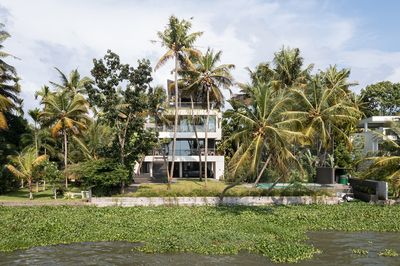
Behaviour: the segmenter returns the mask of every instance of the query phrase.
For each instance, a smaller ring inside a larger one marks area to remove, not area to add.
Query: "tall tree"
[[[60,69],[56,68],[55,67],[56,70],[59,74],[59,78],[61,82],[62,83],[58,83],[50,81],[51,84],[56,88],[63,91],[65,90],[74,94],[80,93],[81,94],[85,94],[85,87],[91,83],[93,82],[89,77],[85,77],[81,78],[80,74],[77,69],[71,71],[68,78]],[[44,97],[46,93],[46,87],[45,85],[39,93],[38,91],[38,95],[42,94]]]
[[[180,65],[193,65],[188,58],[192,55],[198,56],[201,53],[196,49],[193,46],[198,37],[202,36],[202,32],[197,32],[189,33],[192,26],[191,22],[184,20],[180,20],[174,16],[170,16],[168,24],[164,31],[160,31],[157,33],[162,45],[167,48],[167,52],[160,58],[155,68],[155,71],[171,59],[174,59],[174,73],[175,95],[175,111],[174,134],[172,146],[172,160],[170,172],[168,179],[168,187],[170,187],[172,180],[174,171],[176,139],[178,124],[178,103],[179,98],[178,79],[178,72]]]
[[[22,179],[27,181],[29,186],[29,199],[33,199],[32,187],[33,177],[34,172],[36,167],[47,159],[46,155],[37,156],[34,148],[29,148],[16,156],[12,157],[11,164],[6,165],[6,168],[15,176]]]
[[[34,142],[36,154],[37,156],[39,153],[38,137],[38,133],[39,129],[38,127],[40,116],[40,110],[39,108],[35,108],[28,111],[29,116],[30,116],[34,123],[33,134],[34,132]]]
[[[205,185],[207,185],[208,166],[207,168],[208,144],[209,118],[210,114],[210,98],[216,105],[216,107],[223,105],[224,101],[224,98],[220,88],[223,88],[229,90],[233,83],[233,78],[230,72],[235,66],[232,64],[228,64],[216,65],[220,62],[222,51],[215,53],[209,48],[206,53],[197,58],[194,62],[194,67],[187,67],[182,72],[183,76],[187,78],[187,86],[185,89],[192,95],[196,95],[200,94],[202,99],[206,99],[207,111],[205,133],[205,163],[206,167],[205,172]]]
[[[4,30],[4,24],[0,24],[0,130],[9,128],[8,127],[5,113],[16,109],[20,105],[22,101],[18,96],[20,89],[18,82],[19,78],[14,67],[5,62],[5,58],[14,57],[3,50],[4,47],[3,42],[11,36]]]
[[[149,107],[149,97],[147,94],[150,87],[149,83],[152,82],[150,62],[145,59],[138,61],[138,65],[135,69],[127,64],[122,64],[118,55],[109,50],[102,60],[93,59],[94,65],[91,73],[94,78],[94,84],[88,84],[86,88],[91,105],[97,107],[99,111],[98,115],[99,119],[111,127],[115,135],[111,152],[114,152],[120,163],[133,173],[133,167],[135,162],[141,154],[146,152],[152,148],[147,145],[151,134],[144,129],[145,116]],[[125,184],[124,180],[121,185],[121,192],[124,193]]]
[[[226,190],[236,185],[246,177],[239,171],[244,166],[249,166],[250,174],[258,174],[255,181],[256,185],[269,165],[273,165],[274,169],[280,172],[280,177],[274,181],[274,185],[294,167],[301,167],[291,150],[293,143],[302,143],[305,139],[303,134],[300,130],[301,123],[296,119],[287,119],[283,114],[294,104],[285,92],[276,92],[271,83],[261,83],[251,88],[251,96],[253,100],[251,105],[247,105],[243,103],[239,103],[239,109],[226,111],[227,115],[233,119],[239,121],[241,125],[239,129],[231,135],[229,141],[233,140],[238,142],[239,146],[228,164],[228,170],[231,175],[237,177],[237,182],[226,187],[221,197],[222,197]]]
[[[361,115],[357,105],[353,102],[348,88],[353,84],[346,81],[350,71],[337,71],[336,67],[329,67],[326,72],[321,72],[313,77],[306,88],[294,88],[291,90],[292,96],[295,100],[296,104],[292,109],[285,112],[286,116],[292,119],[299,119],[305,127],[304,132],[307,137],[315,144],[318,156],[323,166],[327,157],[329,147],[333,149],[331,152],[333,155],[334,143],[333,135],[337,135],[351,145],[348,132],[345,131],[348,127],[357,123]]]
[[[56,138],[61,135],[63,137],[64,159],[64,169],[67,170],[68,162],[68,135],[73,134],[80,134],[83,130],[87,128],[87,123],[91,120],[88,116],[88,103],[81,94],[71,95],[71,92],[65,90],[52,93],[45,98],[40,102],[44,105],[44,109],[40,115],[51,128],[51,133],[54,138]],[[65,185],[68,188],[68,177],[66,174]]]
[[[389,81],[383,81],[375,84],[369,85],[365,88],[361,90],[360,98],[361,102],[361,108],[365,115],[368,117],[375,115],[389,116],[396,115],[400,115],[400,83],[393,83]]]
[[[277,88],[286,89],[293,87],[291,86],[303,87],[307,84],[307,80],[313,67],[312,63],[303,69],[303,63],[304,59],[300,54],[300,50],[297,48],[292,49],[283,47],[281,50],[274,54],[273,64],[275,65],[273,79],[274,84]]]

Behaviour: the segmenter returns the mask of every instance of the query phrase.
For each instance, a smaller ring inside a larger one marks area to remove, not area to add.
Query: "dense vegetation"
[[[0,207],[0,251],[8,251],[36,246],[78,242],[101,241],[127,241],[144,243],[138,249],[145,252],[192,252],[206,254],[234,254],[243,251],[265,255],[274,262],[293,262],[311,258],[318,250],[305,242],[307,231],[331,230],[354,231],[400,232],[400,206],[381,206],[359,203],[342,205],[328,206],[311,205],[307,206],[258,207],[170,207],[148,208],[105,208],[83,207],[22,207],[16,208]]]
[[[165,165],[169,189],[171,189],[174,167],[177,124],[178,97],[189,99],[193,107],[194,102],[202,104],[207,111],[206,119],[201,124],[208,124],[211,108],[223,108],[226,101],[222,90],[229,91],[236,86],[240,93],[231,98],[223,119],[223,140],[217,144],[219,152],[225,155],[226,161],[225,179],[230,183],[227,189],[244,181],[257,183],[261,182],[315,182],[315,167],[346,167],[359,176],[389,181],[394,196],[400,196],[400,173],[398,168],[399,142],[388,143],[382,153],[365,156],[362,152],[362,140],[352,136],[359,131],[358,124],[361,118],[371,115],[396,115],[400,109],[399,83],[381,82],[367,86],[358,96],[350,90],[355,84],[350,77],[350,69],[341,69],[334,65],[322,70],[315,71],[312,64],[306,65],[299,49],[284,47],[275,53],[271,61],[262,62],[254,69],[249,69],[249,83],[234,80],[231,72],[235,65],[222,63],[222,51],[214,51],[211,47],[204,51],[197,49],[196,42],[202,36],[202,32],[191,32],[192,21],[171,16],[164,30],[157,32],[158,40],[167,52],[155,64],[155,71],[170,60],[174,59],[174,81],[165,88],[153,85],[151,61],[143,58],[134,65],[123,63],[117,53],[108,50],[103,58],[94,59],[90,77],[82,77],[76,69],[66,74],[58,68],[59,80],[44,84],[35,94],[41,105],[27,112],[32,123],[28,124],[22,112],[23,103],[19,95],[21,89],[16,69],[6,61],[14,57],[4,51],[3,43],[10,35],[0,26],[0,194],[37,181],[50,183],[55,192],[63,185],[66,191],[71,179],[85,187],[93,187],[94,194],[101,195],[123,193],[127,184],[133,181],[144,156],[156,148],[171,156],[173,163]],[[156,127],[168,121],[173,124],[174,138],[159,140],[155,131],[144,126],[146,122],[154,123]],[[205,127],[204,152],[205,166],[208,159],[208,127]],[[205,177],[203,187],[207,188],[208,170],[199,168],[200,175]],[[200,141],[196,136],[199,158],[201,162]],[[372,162],[369,166],[361,165],[367,158]],[[176,111],[167,115],[166,108],[170,111],[172,106]],[[168,103],[166,90],[170,92]]]

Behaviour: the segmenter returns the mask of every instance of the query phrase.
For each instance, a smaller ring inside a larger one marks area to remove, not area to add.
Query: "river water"
[[[43,247],[39,247],[7,253],[0,253],[0,265],[172,265],[188,265],[192,266],[199,265],[244,265],[248,266],[257,265],[286,265],[284,264],[273,264],[265,257],[258,255],[243,253],[232,256],[209,256],[193,254],[145,254],[140,252],[132,251],[136,245],[132,243],[122,242],[96,242],[94,243],[78,243],[66,245],[59,245]],[[400,266],[400,257],[385,257],[377,255],[385,249],[391,249],[400,253],[400,234],[392,233],[368,233],[324,232],[316,232],[307,234],[310,238],[309,242],[322,251],[311,260],[290,265],[302,266],[325,265],[377,265]],[[367,255],[357,255],[352,253],[352,249],[363,249],[369,251]]]

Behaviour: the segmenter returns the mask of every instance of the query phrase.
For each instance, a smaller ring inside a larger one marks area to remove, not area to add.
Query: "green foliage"
[[[122,182],[127,182],[129,179],[129,171],[122,165],[114,161],[107,159],[99,159],[101,160],[96,160],[84,162],[70,167],[70,171],[75,174],[79,182],[86,188],[92,188],[93,194],[98,196],[105,195],[110,195],[116,192],[120,186]]]
[[[391,232],[400,232],[400,206],[380,206],[361,203],[338,205],[283,206],[271,207],[164,207],[103,208],[87,207],[0,207],[0,251],[8,251],[46,245],[64,244],[78,242],[119,241],[140,242],[139,250],[150,253],[189,252],[204,254],[236,254],[241,251],[262,254],[274,262],[296,262],[311,258],[319,251],[307,242],[306,232],[326,230]]]
[[[398,254],[395,250],[391,249],[386,249],[383,251],[378,253],[379,256],[391,257],[395,257],[399,256],[399,252]]]
[[[12,55],[4,51],[3,50],[3,42],[11,36],[4,29],[4,24],[0,23],[0,132],[8,129],[8,121],[5,114],[15,111],[21,111],[21,105],[22,101],[19,97],[20,89],[20,85],[18,84],[19,78],[14,67],[3,60],[9,57],[13,57]]]
[[[361,249],[357,248],[358,249],[352,249],[352,253],[358,255],[368,255],[369,251],[368,253],[368,250]]]
[[[334,153],[334,159],[336,166],[343,168],[351,168],[353,161],[353,157],[351,151],[345,142],[338,142],[340,143],[336,143]]]
[[[361,90],[360,98],[362,110],[366,117],[381,115],[385,116],[396,115],[400,112],[400,83],[393,83],[389,81],[383,81],[368,86],[364,89]]]
[[[39,167],[35,170],[34,175],[37,181],[38,180],[44,180],[49,184],[56,188],[60,187],[62,182],[64,178],[64,173],[59,170],[58,169],[57,163],[47,160],[43,162],[42,162]]]
[[[149,138],[153,136],[144,129],[145,116],[149,107],[149,97],[147,94],[150,88],[149,84],[152,80],[150,62],[144,59],[139,61],[136,69],[126,64],[122,64],[118,55],[108,50],[103,59],[93,59],[94,66],[91,73],[94,78],[94,84],[90,83],[86,85],[86,90],[88,94],[91,105],[97,109],[100,121],[111,127],[114,134],[112,145],[107,151],[106,157],[111,158],[119,158],[119,162],[124,165],[129,169],[133,166],[134,162],[142,155],[149,151],[151,143],[155,141],[154,138],[149,142]]]

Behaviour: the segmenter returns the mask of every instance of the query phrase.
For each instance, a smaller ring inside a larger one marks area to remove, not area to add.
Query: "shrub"
[[[75,165],[70,167],[70,172],[73,173],[85,188],[92,188],[92,193],[97,196],[110,195],[117,193],[119,189],[122,182],[127,182],[129,179],[129,172],[124,166],[109,159],[98,159],[100,160],[89,161]]]

